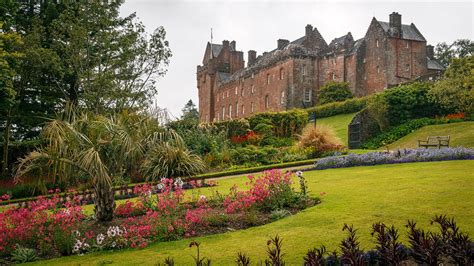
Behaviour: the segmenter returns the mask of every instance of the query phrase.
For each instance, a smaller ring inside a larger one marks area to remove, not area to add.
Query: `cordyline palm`
[[[174,132],[163,131],[155,121],[149,117],[124,113],[107,118],[102,116],[92,116],[85,114],[78,116],[71,114],[65,119],[58,119],[50,121],[44,128],[41,135],[46,141],[45,145],[20,160],[16,174],[17,179],[27,175],[40,177],[38,181],[40,185],[46,181],[68,183],[75,182],[81,174],[88,176],[94,189],[95,214],[98,221],[110,221],[113,217],[113,213],[115,206],[112,182],[113,178],[121,176],[134,170],[138,170],[142,161],[146,160],[147,152],[163,145],[162,140],[181,139]],[[202,165],[200,158],[193,158],[197,161],[188,163]],[[202,169],[189,167],[189,170],[197,171]]]

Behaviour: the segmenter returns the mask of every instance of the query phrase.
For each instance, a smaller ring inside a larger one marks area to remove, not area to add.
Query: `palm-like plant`
[[[166,177],[184,176],[202,170],[203,164],[199,157],[189,153],[178,135],[171,131],[164,131],[155,120],[150,117],[141,115],[124,113],[108,117],[84,114],[78,115],[71,112],[63,118],[52,120],[44,126],[41,136],[45,141],[45,145],[20,160],[17,167],[16,176],[17,180],[24,176],[31,175],[38,177],[38,185],[44,189],[44,182],[56,182],[69,183],[77,180],[79,176],[84,175],[88,177],[94,189],[95,216],[98,221],[112,221],[115,206],[112,182],[114,178],[140,169],[142,163],[147,166],[141,169],[154,169],[149,173],[154,177],[164,173]],[[163,159],[170,151],[174,151],[174,160]],[[186,162],[177,162],[177,158]],[[153,166],[153,162],[159,164],[159,166]]]

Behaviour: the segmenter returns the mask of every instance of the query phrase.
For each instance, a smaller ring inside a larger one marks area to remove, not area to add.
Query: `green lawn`
[[[335,249],[344,235],[341,229],[345,222],[360,228],[360,240],[364,248],[374,247],[369,233],[371,224],[380,221],[396,225],[403,236],[402,240],[406,242],[404,225],[408,219],[416,219],[422,226],[429,227],[429,219],[436,214],[445,214],[455,217],[461,228],[472,236],[474,235],[474,213],[471,206],[474,201],[474,174],[469,170],[474,169],[474,161],[448,161],[444,162],[418,163],[337,169],[306,172],[310,192],[316,196],[323,192],[327,193],[322,197],[322,203],[293,216],[266,225],[239,231],[196,238],[201,244],[201,254],[210,257],[214,265],[229,265],[233,263],[236,253],[242,251],[250,255],[255,263],[264,256],[267,238],[278,233],[283,239],[284,250],[287,263],[301,265],[303,256],[307,249],[324,243],[329,250]],[[171,255],[178,265],[190,265],[192,252],[188,246],[191,238],[179,241],[156,243],[144,249],[94,253],[81,256],[73,256],[37,262],[42,265],[96,265],[100,263],[112,263],[118,265],[143,264],[152,265]],[[210,195],[216,189],[224,193],[234,184],[239,184],[242,188],[247,180],[243,176],[221,180],[218,187],[194,192]]]
[[[331,126],[333,129],[337,137],[339,137],[344,145],[348,146],[348,126],[355,114],[356,113],[351,113],[353,114],[346,114],[338,115],[330,117],[322,118],[317,119],[317,124],[321,124]]]
[[[474,122],[464,122],[448,124],[426,126],[419,129],[408,135],[389,145],[389,149],[404,148],[414,148],[418,147],[418,140],[426,140],[426,136],[450,136],[450,146],[453,147],[459,146],[468,147],[474,147]],[[381,147],[381,149],[385,149],[385,147]]]

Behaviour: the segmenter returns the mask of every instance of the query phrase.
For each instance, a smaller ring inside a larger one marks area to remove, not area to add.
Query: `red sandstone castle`
[[[442,66],[433,58],[433,46],[427,45],[426,40],[414,24],[406,25],[402,23],[401,15],[395,12],[389,15],[389,22],[383,22],[373,18],[365,36],[355,41],[350,33],[335,39],[328,45],[317,29],[307,24],[304,36],[292,42],[283,39],[279,39],[275,50],[256,56],[256,51],[248,50],[248,62],[245,68],[243,52],[237,51],[235,42],[223,41],[222,45],[207,43],[202,65],[197,67],[197,85],[199,93],[199,110],[201,122],[220,121],[245,117],[259,112],[272,111],[280,111],[296,108],[314,106],[317,101],[317,92],[327,81],[349,82],[351,90],[355,96],[364,96],[404,82],[412,81],[443,70]]]

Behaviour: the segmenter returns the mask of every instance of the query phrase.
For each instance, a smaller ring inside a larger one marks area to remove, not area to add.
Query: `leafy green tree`
[[[352,93],[349,89],[349,84],[346,82],[329,82],[322,86],[319,93],[319,103],[321,104],[325,104],[327,103],[343,101],[350,98],[354,98]]]
[[[444,67],[448,67],[451,62],[454,58],[461,58],[468,57],[474,54],[474,42],[468,39],[461,39],[454,41],[451,45],[444,42],[438,43],[435,48],[435,57]]]
[[[2,30],[0,32],[0,118],[0,126],[3,132],[2,137],[3,149],[1,171],[2,176],[7,176],[8,170],[8,163],[9,145],[11,137],[12,125],[12,118],[14,114],[13,108],[18,100],[18,96],[19,92],[14,88],[14,79],[16,78],[21,59],[24,55],[21,51],[22,40],[20,35],[14,32],[6,32]],[[0,28],[2,25],[0,22]]]
[[[199,114],[198,110],[192,100],[189,100],[186,104],[182,110],[182,114],[181,119],[199,120]]]
[[[474,55],[464,58],[455,58],[445,72],[443,78],[436,82],[432,89],[430,90],[429,95],[432,100],[437,103],[449,112],[465,112],[472,113],[474,108]]]

